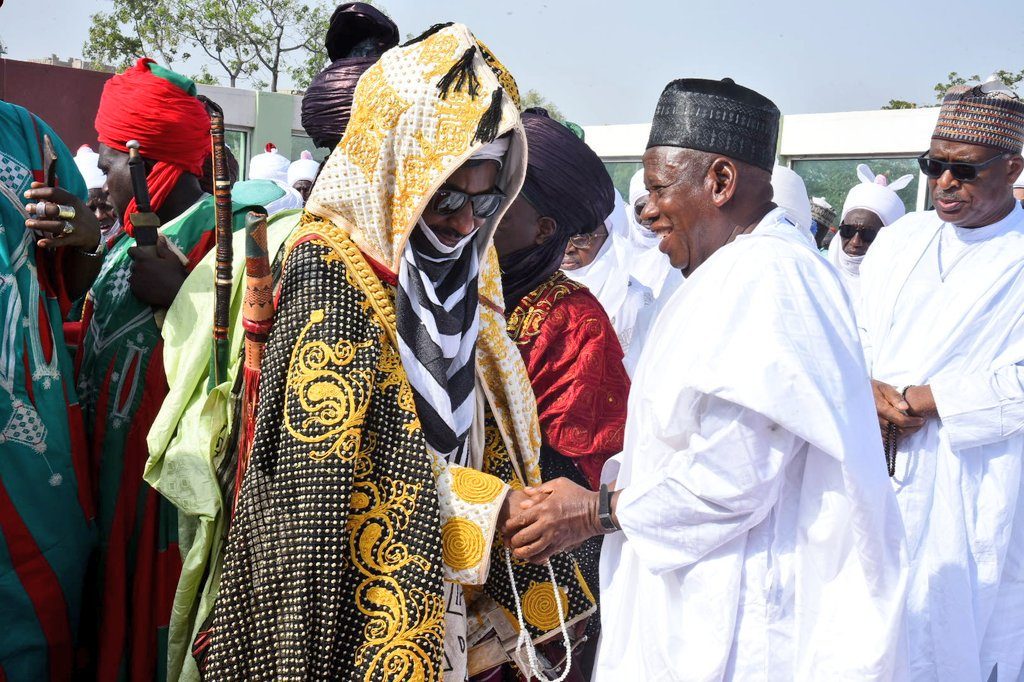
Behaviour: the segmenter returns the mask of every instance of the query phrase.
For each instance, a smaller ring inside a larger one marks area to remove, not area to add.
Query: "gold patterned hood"
[[[390,50],[360,78],[354,97],[353,112],[344,136],[330,156],[311,193],[305,210],[328,220],[347,233],[365,255],[397,274],[404,246],[434,192],[472,155],[497,137],[510,133],[510,146],[499,175],[498,186],[508,197],[498,212],[481,227],[481,239],[476,240],[483,260],[498,222],[522,186],[526,163],[526,140],[520,123],[516,83],[492,54],[463,24],[436,27],[414,41]]]

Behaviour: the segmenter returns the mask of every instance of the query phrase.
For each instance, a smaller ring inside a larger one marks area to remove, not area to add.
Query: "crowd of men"
[[[190,80],[145,58],[107,81],[95,120],[99,149],[70,153],[47,123],[20,107],[0,101],[0,429],[0,680],[202,680],[915,680],[999,682],[1024,677],[1024,100],[994,81],[950,89],[919,163],[934,210],[906,213],[907,184],[859,166],[841,210],[808,195],[800,176],[775,162],[781,112],[769,98],[730,80],[683,78],[667,84],[656,106],[643,164],[623,198],[578,129],[521,107],[516,82],[497,56],[463,24],[439,24],[400,46],[396,24],[369,4],[345,3],[335,12],[325,41],[331,61],[302,98],[302,125],[328,158],[290,161],[268,143],[240,183],[230,151],[211,142],[211,107]]]

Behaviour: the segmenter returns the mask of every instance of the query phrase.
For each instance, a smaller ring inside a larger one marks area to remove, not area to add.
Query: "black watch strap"
[[[621,529],[614,522],[611,510],[611,492],[606,484],[601,484],[599,492],[599,498],[598,519],[602,530],[606,533],[614,532]]]

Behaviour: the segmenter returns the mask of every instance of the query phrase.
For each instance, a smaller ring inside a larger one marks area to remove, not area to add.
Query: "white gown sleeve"
[[[1007,439],[1024,431],[1024,364],[1014,364],[991,371],[972,374],[941,376],[935,378],[930,384],[937,409],[945,431],[954,450],[981,446]]]
[[[708,396],[701,417],[701,430],[667,459],[664,467],[652,475],[632,481],[622,490],[617,501],[616,516],[628,541],[648,570],[656,574],[692,565],[710,552],[752,528],[765,518],[778,499],[787,464],[805,442],[760,414],[718,398]]]

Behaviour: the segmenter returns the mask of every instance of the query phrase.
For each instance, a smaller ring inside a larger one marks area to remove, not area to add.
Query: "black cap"
[[[732,79],[727,78],[720,81],[701,79],[678,79],[668,84],[660,97],[654,116],[647,148],[658,146],[672,146],[720,154],[755,166],[771,172],[774,164],[781,115],[777,106],[769,99],[750,89],[736,84]]]

